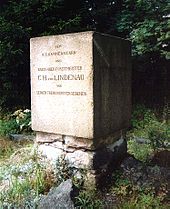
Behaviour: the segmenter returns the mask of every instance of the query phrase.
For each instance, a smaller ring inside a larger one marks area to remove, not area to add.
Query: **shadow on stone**
[[[121,143],[114,146],[109,146],[104,150],[100,150],[96,151],[96,155],[95,153],[93,164],[94,162],[94,168],[97,171],[95,179],[97,188],[102,189],[100,190],[104,189],[109,186],[111,181],[112,181],[112,176],[115,171],[119,169],[122,162],[127,156],[127,144],[126,140],[121,141],[120,139]]]

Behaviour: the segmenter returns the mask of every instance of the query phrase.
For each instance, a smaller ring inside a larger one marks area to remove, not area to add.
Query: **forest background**
[[[72,1],[68,0],[1,0],[0,3],[0,109],[6,108],[10,109],[22,107],[30,108],[30,59],[29,40],[33,37],[48,35],[54,35],[73,32],[77,32],[91,30],[109,34],[131,40],[132,44],[132,55],[133,63],[132,82],[133,104],[140,103],[147,105],[145,106],[160,108],[167,106],[169,99],[170,87],[168,83],[169,76],[168,67],[170,56],[168,41],[170,40],[170,16],[169,12],[170,4],[168,0],[76,0]]]

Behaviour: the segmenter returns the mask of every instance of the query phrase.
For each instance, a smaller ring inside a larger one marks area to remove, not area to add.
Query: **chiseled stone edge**
[[[62,142],[63,140],[63,139],[62,135],[58,134],[50,133],[42,132],[38,132],[37,130],[36,134],[36,138],[35,140],[38,144],[38,142],[41,143],[45,143],[50,142],[48,143],[58,141]]]
[[[63,135],[50,133],[40,132],[36,132],[36,143],[52,143],[56,142],[56,144],[55,146],[59,148],[61,147],[61,145],[62,142],[63,146],[63,150],[78,149],[95,150],[104,146],[104,147],[108,145],[112,144],[118,140],[122,137],[124,138],[125,137],[126,129],[122,129],[122,130],[117,131],[114,133],[104,137],[94,139],[82,138],[78,137],[70,136]],[[57,142],[61,142],[61,143],[59,143]],[[58,144],[58,147],[57,145]]]
[[[93,150],[94,148],[94,144],[93,139],[82,138],[71,136],[64,136],[63,139],[64,137],[64,142],[66,146],[66,148],[73,147],[79,149],[86,149]]]
[[[90,150],[71,148],[69,150],[65,149],[65,145],[61,142],[47,143],[41,144],[38,146],[38,150],[42,155],[46,157],[54,163],[61,157],[64,157],[67,162],[68,162],[69,166],[78,169],[85,169],[96,170],[100,171],[103,170],[107,170],[107,169],[112,162],[113,166],[115,166],[120,159],[127,151],[125,140],[121,138],[114,143],[108,146],[106,146],[102,148],[94,150]]]

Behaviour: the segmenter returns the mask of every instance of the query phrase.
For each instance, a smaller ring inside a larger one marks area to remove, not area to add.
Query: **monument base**
[[[48,158],[52,163],[56,164],[57,160],[61,157],[67,162],[69,167],[76,170],[83,169],[85,170],[87,174],[86,177],[88,184],[98,184],[103,177],[108,175],[108,173],[114,171],[125,157],[127,153],[127,146],[126,141],[123,136],[116,140],[119,134],[113,136],[113,135],[108,136],[105,140],[106,142],[104,146],[101,142],[95,147],[93,140],[73,137],[69,136],[53,134],[40,132],[37,132],[36,137],[36,142],[38,145],[38,149],[42,155]],[[108,144],[110,143],[112,139],[112,143]]]

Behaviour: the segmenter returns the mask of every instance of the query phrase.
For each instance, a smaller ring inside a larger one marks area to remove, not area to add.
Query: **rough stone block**
[[[74,209],[74,203],[72,200],[72,193],[74,192],[73,189],[73,185],[71,179],[68,179],[68,180],[62,183],[57,187],[56,188],[52,188],[48,194],[49,195],[43,196],[43,197],[40,201],[37,208],[40,209]]]
[[[66,146],[66,149],[70,147],[72,147],[81,149],[85,148],[83,149],[92,149],[94,147],[93,140],[84,138],[80,138],[71,136],[64,136],[64,142]]]
[[[42,144],[38,146],[38,150],[42,156],[48,157],[46,158],[52,161],[52,163],[56,163],[56,162],[61,156],[65,156],[65,152],[61,149],[51,146],[50,146],[47,144]]]
[[[36,132],[36,142],[42,143],[40,142],[45,143],[49,143],[47,142],[51,143],[49,142],[61,141],[59,142],[63,141],[62,135],[50,133],[38,132]]]

